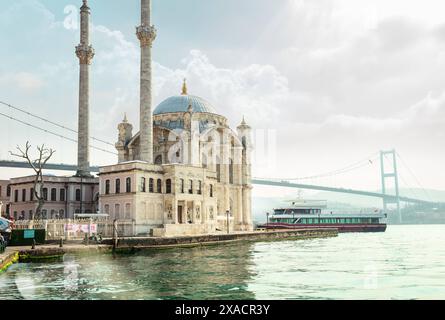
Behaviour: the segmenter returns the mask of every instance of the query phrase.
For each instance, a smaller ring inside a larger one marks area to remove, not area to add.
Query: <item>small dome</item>
[[[162,102],[156,107],[154,111],[154,115],[158,115],[168,113],[183,112],[187,112],[191,104],[193,112],[198,113],[206,113],[217,114],[215,110],[211,104],[205,100],[199,97],[190,95],[184,95],[175,96],[168,98]]]

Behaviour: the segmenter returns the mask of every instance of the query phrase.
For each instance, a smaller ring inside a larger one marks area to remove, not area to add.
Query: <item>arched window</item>
[[[141,177],[140,182],[140,191],[142,192],[146,192],[146,179],[145,177]]]
[[[11,193],[11,188],[8,184],[7,189],[7,197],[10,197]]]
[[[155,159],[155,164],[157,165],[161,165],[163,163],[162,159],[162,155],[158,155]]]
[[[34,188],[31,188],[30,191],[30,201],[34,201]]]
[[[229,183],[232,184],[234,183],[234,166],[233,161],[234,160],[230,159],[229,166]]]
[[[181,193],[184,193],[185,184],[184,179],[180,179],[180,183]]]
[[[198,181],[198,185],[197,194],[201,195],[202,193],[202,182],[200,181]]]
[[[19,194],[18,190],[14,190],[14,202],[18,202]]]
[[[171,179],[167,179],[166,182],[166,192],[167,194],[171,194],[171,188],[172,186]]]
[[[48,199],[48,190],[47,188],[43,188],[43,198],[46,202]]]
[[[105,183],[105,193],[106,195],[110,194],[110,180],[106,180]]]
[[[159,179],[157,181],[157,193],[162,193],[162,181],[163,180]]]
[[[59,219],[64,219],[65,217],[65,213],[63,209],[62,209],[60,210],[59,211]]]
[[[118,194],[120,193],[121,182],[120,179],[116,179],[115,182],[115,193]]]
[[[108,204],[107,203],[104,207],[104,212],[105,214],[109,214],[110,213],[109,210],[110,208]]]
[[[130,193],[131,191],[131,178],[128,177],[126,180],[126,193]]]
[[[51,191],[51,201],[56,201],[57,199],[57,190],[56,188],[52,188]]]
[[[149,180],[149,192],[152,193],[154,192],[154,180],[155,179],[151,178]]]
[[[75,195],[76,201],[81,201],[81,191],[80,189],[76,189],[76,197]]]
[[[213,186],[211,183],[209,190],[210,191],[209,194],[210,192],[210,197],[213,197]]]
[[[22,189],[22,201],[25,202],[26,200],[26,189]]]

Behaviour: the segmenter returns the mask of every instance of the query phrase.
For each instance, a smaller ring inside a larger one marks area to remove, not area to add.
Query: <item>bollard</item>
[[[63,246],[63,237],[60,238],[59,247],[62,248]]]

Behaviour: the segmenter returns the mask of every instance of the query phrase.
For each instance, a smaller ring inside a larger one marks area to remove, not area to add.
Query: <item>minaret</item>
[[[136,33],[141,45],[141,59],[140,82],[140,153],[139,160],[153,164],[153,125],[152,102],[152,44],[156,37],[156,31],[155,27],[151,25],[151,0],[141,0],[141,25],[137,29]]]
[[[90,10],[87,0],[83,0],[83,4],[80,10],[81,22],[81,28],[80,43],[76,48],[76,54],[80,62],[79,96],[78,136],[78,168],[76,176],[80,176],[84,177],[91,176],[90,172],[89,151],[89,71],[89,67],[94,56],[94,50],[90,44],[89,35],[89,28]]]

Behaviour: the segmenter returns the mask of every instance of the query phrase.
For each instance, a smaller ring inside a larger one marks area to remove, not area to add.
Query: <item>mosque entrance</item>
[[[178,206],[178,212],[177,210],[178,218],[178,223],[181,224],[183,223],[182,215],[183,211],[183,206]]]

